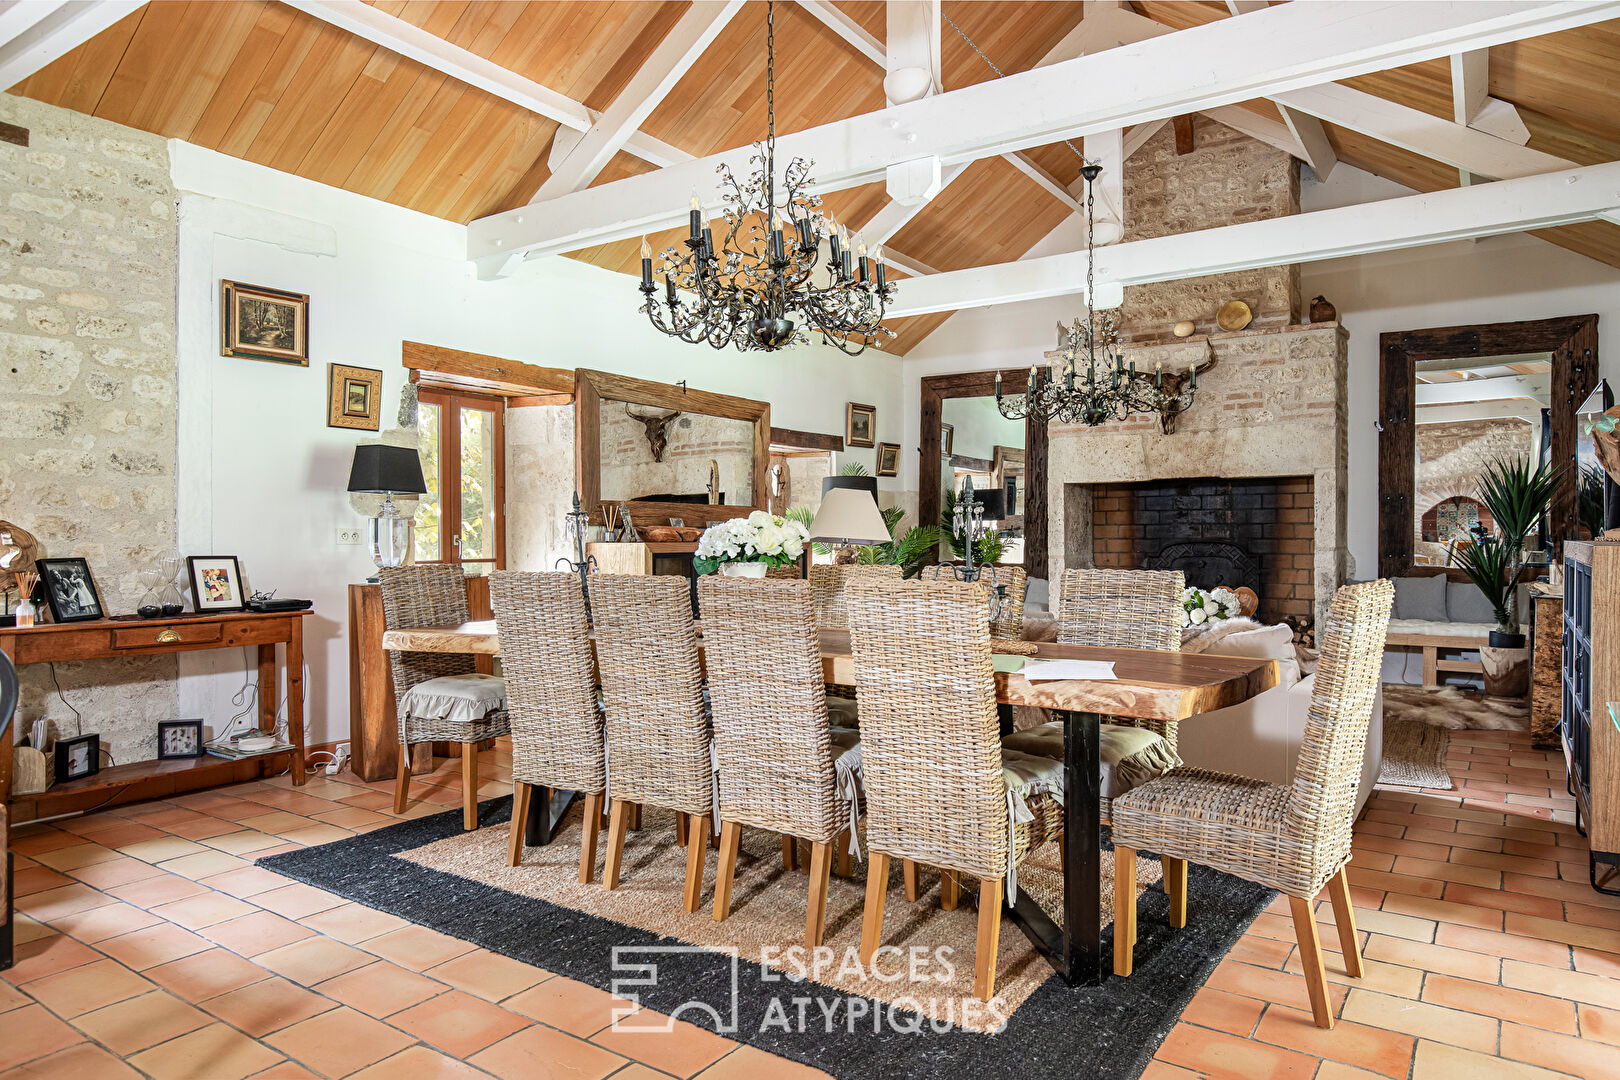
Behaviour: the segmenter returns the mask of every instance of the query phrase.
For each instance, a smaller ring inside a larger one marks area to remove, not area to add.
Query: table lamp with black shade
[[[347,489],[350,493],[381,494],[383,502],[377,515],[369,519],[369,544],[374,563],[378,568],[404,566],[412,556],[414,520],[402,517],[393,501],[395,495],[425,495],[427,490],[418,452],[415,448],[384,445],[356,446]]]

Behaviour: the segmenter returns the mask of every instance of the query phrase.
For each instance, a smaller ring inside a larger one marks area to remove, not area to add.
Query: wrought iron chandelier
[[[646,300],[640,308],[659,331],[692,344],[706,342],[717,349],[732,345],[740,351],[772,351],[809,339],[809,330],[848,355],[857,355],[896,335],[882,324],[888,303],[895,297],[879,249],[868,256],[864,243],[852,252],[848,232],[820,212],[821,199],[810,190],[812,162],[796,157],[787,165],[779,192],[775,170],[774,50],[774,3],[767,3],[767,137],[751,157],[753,171],[744,184],[722,163],[718,168],[722,193],[722,241],[717,248],[697,196],[693,195],[687,240],[662,251],[663,299],[654,283],[651,251],[643,239],[640,290]],[[829,253],[824,285],[812,281],[826,239]]]
[[[1068,424],[1094,426],[1140,414],[1156,414],[1169,419],[1190,407],[1197,392],[1197,364],[1184,373],[1166,376],[1160,363],[1153,372],[1137,372],[1134,360],[1128,362],[1120,345],[1116,312],[1096,310],[1094,283],[1094,182],[1102,171],[1101,165],[1087,164],[1080,169],[1086,185],[1087,254],[1086,315],[1067,326],[1058,323],[1058,348],[1044,369],[1032,364],[1024,394],[1003,396],[1001,375],[997,373],[995,391],[999,413],[1010,419],[1036,418]]]

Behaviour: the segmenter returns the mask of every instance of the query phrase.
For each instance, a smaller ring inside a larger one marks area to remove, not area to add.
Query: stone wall
[[[572,404],[510,408],[505,412],[506,466],[506,536],[508,569],[539,571],[552,571],[559,557],[575,558],[575,546],[567,534],[565,515],[571,510],[575,484],[574,435],[574,409]]]
[[[716,462],[725,505],[746,506],[754,504],[752,487],[753,425],[748,421],[685,413],[667,424],[664,430],[666,441],[662,462],[654,462],[645,424],[627,413],[623,402],[604,400],[601,405],[600,449],[601,461],[601,498],[611,501],[640,499],[652,494],[697,494],[706,492],[710,460]],[[657,416],[660,411],[635,405],[637,415]],[[641,525],[658,525],[666,522],[637,522]]]
[[[1480,476],[1487,465],[1499,460],[1527,456],[1534,462],[1537,452],[1535,427],[1520,418],[1499,419],[1431,424],[1419,423],[1416,427],[1416,469],[1415,518],[1419,518],[1437,503],[1456,496],[1476,497]]]
[[[46,557],[86,557],[108,614],[131,614],[143,590],[136,575],[176,552],[176,195],[170,179],[165,139],[15,96],[0,94],[0,120],[29,130],[28,147],[0,144],[0,516],[34,532]],[[45,714],[59,734],[100,731],[103,746],[119,764],[155,756],[156,723],[176,716],[175,660],[163,657],[56,665],[56,676],[69,705],[56,695],[49,668],[24,667],[21,724]]]
[[[1136,240],[1294,214],[1299,210],[1298,169],[1290,156],[1200,115],[1194,119],[1195,148],[1188,155],[1176,155],[1173,127],[1167,124],[1131,157],[1125,166],[1125,241]],[[1222,304],[1234,299],[1246,302],[1254,315],[1253,329],[1282,327],[1300,321],[1298,266],[1282,266],[1126,287],[1122,331],[1127,341],[1165,337],[1177,321],[1193,320],[1198,333],[1217,332],[1215,316]]]

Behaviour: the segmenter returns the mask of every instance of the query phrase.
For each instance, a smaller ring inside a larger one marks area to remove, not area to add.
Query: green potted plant
[[[905,516],[904,510],[895,506],[881,510],[884,522],[892,538],[886,543],[858,546],[857,562],[866,565],[900,565],[906,578],[914,577],[940,543],[939,530],[925,526],[915,526],[900,535],[897,531]],[[786,516],[808,527],[814,517],[808,507],[800,506],[789,509]],[[826,554],[829,549],[824,545],[815,543],[814,548],[818,554]]]
[[[1519,624],[1516,596],[1518,579],[1524,563],[1523,545],[1548,511],[1557,484],[1564,470],[1543,463],[1532,468],[1528,456],[1491,462],[1485,469],[1476,494],[1491,516],[1495,532],[1459,550],[1459,564],[1492,605],[1499,625],[1490,638],[1491,647],[1510,649],[1524,648],[1525,639]]]

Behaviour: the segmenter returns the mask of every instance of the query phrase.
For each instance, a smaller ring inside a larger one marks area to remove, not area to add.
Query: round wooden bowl
[[[1217,315],[1217,324],[1223,331],[1232,332],[1244,329],[1252,320],[1252,313],[1247,304],[1240,300],[1233,300],[1222,306]]]

